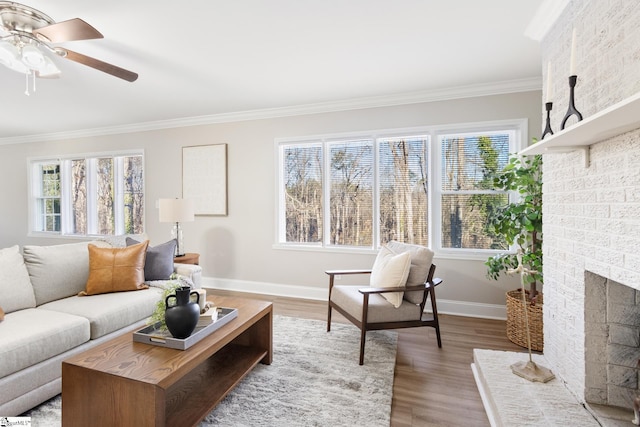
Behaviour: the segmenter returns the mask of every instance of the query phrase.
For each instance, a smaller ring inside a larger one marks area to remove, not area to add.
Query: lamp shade
[[[194,201],[191,199],[159,199],[159,222],[189,222],[194,221],[194,214],[195,210]]]

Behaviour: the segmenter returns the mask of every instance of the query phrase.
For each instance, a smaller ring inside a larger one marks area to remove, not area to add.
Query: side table
[[[185,253],[185,255],[183,256],[178,257],[174,257],[174,263],[189,264],[199,265],[199,260],[200,254],[198,253]]]

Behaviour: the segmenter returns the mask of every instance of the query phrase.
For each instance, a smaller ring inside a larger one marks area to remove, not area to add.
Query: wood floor
[[[515,345],[506,338],[504,321],[482,319],[444,315],[439,315],[443,348],[438,349],[434,329],[429,327],[398,330],[398,348],[394,380],[391,420],[391,427],[421,426],[490,426],[470,368],[473,358],[473,348],[515,351],[524,351],[521,347]],[[326,302],[215,291],[209,291],[213,294],[229,294],[273,301],[275,314],[326,321],[327,308]],[[334,311],[334,322],[347,321]],[[354,370],[358,367],[358,361],[354,359]],[[354,341],[354,346],[360,345]]]

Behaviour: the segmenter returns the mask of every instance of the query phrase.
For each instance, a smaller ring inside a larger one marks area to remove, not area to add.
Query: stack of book
[[[209,325],[217,320],[218,316],[218,307],[214,306],[209,306],[204,312],[200,314],[199,320],[196,327],[204,327]]]

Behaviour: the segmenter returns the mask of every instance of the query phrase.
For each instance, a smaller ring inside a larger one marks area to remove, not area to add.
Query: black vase
[[[183,339],[189,337],[195,328],[198,322],[200,313],[199,304],[199,294],[188,287],[176,288],[176,293],[166,297],[165,302],[166,306],[165,315],[165,320],[167,327],[174,338]],[[190,301],[191,294],[196,296],[195,302]],[[172,299],[176,300],[174,304],[170,305]]]

